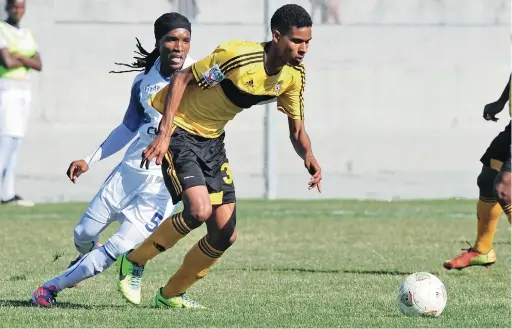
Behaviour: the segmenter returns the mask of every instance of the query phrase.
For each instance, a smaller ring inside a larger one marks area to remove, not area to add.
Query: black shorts
[[[192,187],[202,185],[207,187],[213,205],[232,203],[236,201],[234,184],[224,146],[224,134],[216,138],[206,138],[196,135],[190,133],[180,127],[176,127],[173,132],[169,151],[166,155],[162,164],[162,170],[165,183],[172,197],[173,203],[176,203],[182,200],[181,193],[185,190]]]
[[[511,172],[511,124],[509,123],[504,130],[497,135],[494,139],[480,160],[484,166],[488,166],[497,171],[503,170]]]

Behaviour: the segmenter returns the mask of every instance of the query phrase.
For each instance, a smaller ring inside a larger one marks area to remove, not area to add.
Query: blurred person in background
[[[17,162],[21,143],[25,134],[30,111],[31,89],[29,74],[30,69],[41,71],[42,67],[40,56],[37,50],[37,46],[30,30],[18,26],[25,12],[26,0],[7,0],[6,9],[8,16],[5,22],[0,22],[0,194],[1,204],[12,204],[24,206],[34,206],[33,202],[24,199],[15,193],[15,181]]]
[[[321,10],[320,11],[321,17],[321,24],[331,24],[330,18],[332,18],[332,22],[335,24],[340,24],[339,15],[339,0],[310,0],[312,7],[311,11],[311,15],[314,19],[317,9]]]
[[[170,1],[172,6],[173,6],[173,11],[179,12],[181,14],[189,18],[189,19],[191,23],[195,23],[196,22],[196,18],[199,13],[199,9],[196,0],[168,0]]]

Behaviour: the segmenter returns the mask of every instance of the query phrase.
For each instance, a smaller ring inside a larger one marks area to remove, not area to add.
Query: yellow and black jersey
[[[277,108],[292,118],[302,120],[304,116],[305,69],[303,65],[294,67],[285,65],[279,73],[272,75],[268,74],[264,65],[264,59],[265,43],[261,43],[246,41],[231,41],[220,45],[210,55],[190,66],[197,82],[197,86],[187,87],[179,108],[174,120],[174,124],[194,134],[209,138],[215,138],[222,134],[226,123],[241,111],[254,105],[277,100]],[[153,97],[150,105],[162,113],[168,91],[168,87],[163,89]]]

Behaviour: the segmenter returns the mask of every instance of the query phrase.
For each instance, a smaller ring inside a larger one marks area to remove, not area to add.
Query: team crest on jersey
[[[203,77],[208,85],[210,86],[214,86],[220,82],[225,78],[224,74],[221,70],[217,64],[205,72],[203,73]]]
[[[278,95],[281,89],[283,82],[282,80],[280,81],[274,86],[274,90],[273,91],[275,95]]]

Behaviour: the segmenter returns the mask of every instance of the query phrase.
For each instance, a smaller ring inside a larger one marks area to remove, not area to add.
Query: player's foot
[[[7,204],[14,205],[15,205],[27,207],[32,207],[36,204],[32,201],[26,200],[19,196],[20,195],[15,195],[14,197],[8,200],[3,200],[2,199],[1,204],[9,205]]]
[[[442,265],[448,270],[455,269],[460,270],[467,267],[474,266],[483,266],[488,267],[492,265],[496,262],[496,252],[492,249],[486,254],[481,254],[472,247],[468,249],[462,249],[465,250],[461,254],[454,258],[446,262]]]
[[[33,293],[31,297],[31,300],[33,304],[38,306],[45,307],[50,307],[55,306],[56,302],[57,293],[56,290],[57,290],[55,286],[51,284],[51,286],[47,288],[42,286],[38,287]]]
[[[206,308],[193,300],[185,293],[179,295],[174,297],[168,298],[163,297],[161,293],[162,288],[160,288],[157,293],[154,300],[154,307],[157,308],[197,308],[201,309]]]
[[[127,258],[127,252],[118,258],[119,267],[118,290],[127,301],[131,303],[136,305],[140,304],[141,300],[141,280],[144,270],[144,266],[139,266],[131,262]]]

